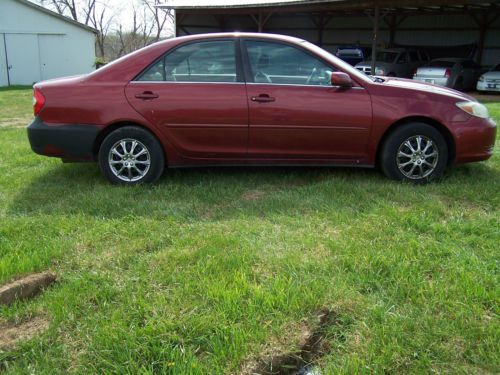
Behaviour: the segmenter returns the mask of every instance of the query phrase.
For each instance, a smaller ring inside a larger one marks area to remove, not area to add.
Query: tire
[[[142,183],[153,183],[157,181],[163,173],[165,165],[165,160],[163,150],[159,142],[153,134],[142,128],[134,126],[125,126],[114,131],[105,138],[100,147],[98,158],[100,169],[109,182],[113,184],[126,185],[134,185]]]
[[[448,162],[448,149],[446,141],[440,132],[432,126],[424,123],[409,123],[398,128],[389,134],[382,147],[380,158],[380,166],[385,175],[393,180],[406,181],[418,184],[430,182],[441,178]],[[420,141],[420,147],[417,145]]]
[[[464,87],[463,78],[461,77],[459,77],[455,83],[454,88],[455,90],[460,91],[464,91]]]

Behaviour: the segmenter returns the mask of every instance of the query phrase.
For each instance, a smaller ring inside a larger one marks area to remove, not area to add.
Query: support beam
[[[375,75],[376,58],[377,46],[377,41],[379,28],[380,8],[378,2],[375,2],[374,10],[373,25],[372,46],[371,75]]]
[[[485,41],[487,32],[489,31],[490,27],[496,20],[500,16],[500,12],[494,10],[494,11],[489,13],[485,12],[479,16],[472,13],[470,15],[475,21],[479,28],[479,37],[478,46],[476,54],[476,59],[478,64],[481,64],[482,62],[485,46]]]
[[[321,14],[317,19],[315,16],[311,16],[311,19],[315,26],[315,28],[309,28],[312,30],[317,30],[318,32],[317,45],[321,47],[323,44],[323,36],[325,29],[326,25],[329,23],[332,18],[332,16]]]
[[[260,32],[258,33],[263,32],[265,25],[269,20],[273,14],[274,13],[270,12],[267,15],[263,16],[265,15],[261,12],[260,11],[256,17],[254,14],[250,14],[250,17],[253,19],[257,26],[257,31]]]
[[[398,28],[406,18],[407,17],[403,15],[398,17],[398,15],[394,14],[392,14],[389,19],[385,18],[384,19],[385,22],[387,26],[387,30],[389,31],[389,46],[393,46],[395,42],[395,38],[396,32]]]

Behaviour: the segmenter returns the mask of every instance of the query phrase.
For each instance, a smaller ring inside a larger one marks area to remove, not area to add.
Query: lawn
[[[31,90],[0,90],[0,264],[0,284],[33,271],[53,270],[59,281],[35,299],[0,308],[0,323],[20,324],[35,318],[46,322],[48,329],[15,347],[0,350],[0,369],[10,373],[121,373],[236,374],[273,355],[297,350],[304,327],[314,327],[319,312],[329,311],[330,321],[321,328],[322,347],[314,358],[322,373],[500,373],[499,283],[498,276],[500,232],[500,142],[490,161],[450,168],[442,182],[420,187],[389,181],[376,170],[329,168],[209,168],[168,171],[157,186],[110,187],[94,164],[62,164],[59,160],[37,156],[30,149],[23,124],[31,112]],[[500,103],[488,103],[491,113],[500,123]]]

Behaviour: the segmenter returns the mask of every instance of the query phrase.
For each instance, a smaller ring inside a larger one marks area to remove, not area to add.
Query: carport
[[[231,31],[246,31],[276,33],[300,37],[331,51],[335,50],[337,46],[354,44],[369,50],[375,50],[381,47],[406,46],[418,46],[427,48],[432,57],[469,57],[484,65],[492,65],[500,62],[500,0],[310,0],[308,1],[272,2],[259,4],[215,5],[206,6],[194,5],[185,5],[185,2],[174,2],[161,7],[175,9],[176,19],[175,31],[177,36],[210,32]],[[372,61],[373,68],[376,61]]]

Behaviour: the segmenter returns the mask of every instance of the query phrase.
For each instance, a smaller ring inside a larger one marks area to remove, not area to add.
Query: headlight
[[[488,109],[483,105],[477,102],[468,101],[466,102],[460,102],[456,103],[457,107],[461,109],[471,115],[476,117],[483,118],[489,118],[489,116]]]
[[[385,75],[385,70],[382,68],[380,68],[376,67],[375,70],[375,74],[377,75],[381,75],[381,76]]]
[[[480,76],[479,78],[479,82],[483,82],[484,80],[484,76]]]

